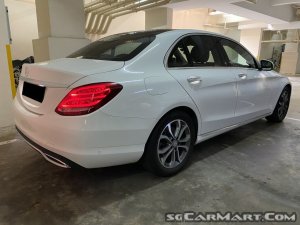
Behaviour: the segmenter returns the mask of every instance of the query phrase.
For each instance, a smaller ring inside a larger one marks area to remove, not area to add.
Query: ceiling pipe
[[[92,26],[91,27],[91,32],[89,33],[95,33],[96,29],[97,29],[98,25],[100,22],[102,15],[95,15]]]
[[[145,1],[129,0],[128,1],[124,0],[125,1],[115,2],[114,3],[98,8],[95,7],[93,11],[86,10],[87,14],[86,15],[88,19],[86,26],[86,33],[93,34],[102,34],[106,33],[111,22],[115,18],[124,15],[143,10],[148,9],[159,6],[164,5],[170,2],[170,0],[158,0],[154,1],[148,0]],[[98,3],[102,3],[104,1],[98,1]]]
[[[114,9],[108,12],[111,14],[115,14],[114,13],[127,10],[131,10],[135,11],[140,10],[140,7],[149,5],[154,5],[155,3],[162,2],[166,2],[166,0],[157,0],[153,1],[149,0],[150,1],[133,1],[129,4],[125,6],[123,8],[115,9]],[[153,7],[155,6],[151,6]]]
[[[92,11],[86,10],[84,11],[87,13],[91,13],[90,19],[90,23],[87,27],[86,32],[89,33],[93,33],[92,30],[94,30],[94,27],[91,25],[94,24],[98,21],[95,21],[97,17],[96,15],[101,14],[103,14],[110,11],[115,8],[126,5],[126,3],[132,2],[134,0],[127,0],[129,1],[125,1],[114,3],[107,5],[103,6],[102,8],[98,9],[97,8]]]
[[[93,15],[90,13],[86,15],[86,22],[85,29],[86,33],[90,33],[89,31],[93,30],[92,29],[93,24],[94,20],[95,20]]]
[[[93,7],[88,9],[86,7],[84,11],[86,14],[91,12],[96,9],[106,6],[106,4],[104,3],[100,3],[98,4]]]
[[[133,9],[120,12],[118,12],[110,16],[108,16],[108,18],[107,22],[103,24],[102,30],[99,29],[98,32],[99,34],[103,34],[106,33],[112,20],[117,17],[121,16],[135,12],[148,9],[155,7],[161,6],[166,4],[170,1],[168,0],[160,0],[160,1],[148,3],[147,5],[141,6],[137,8],[139,9]]]
[[[104,11],[108,9],[117,7],[126,5],[126,3],[135,1],[133,0],[125,0],[121,1],[113,1],[108,4],[106,3],[100,3],[90,8],[86,8],[85,6],[85,12],[97,12]]]
[[[109,25],[111,23],[112,19],[116,17],[114,14],[125,12],[129,10],[129,13],[135,12],[139,11],[137,9],[138,6],[146,5],[150,3],[146,1],[144,2],[140,2],[136,4],[136,2],[133,2],[133,5],[132,3],[127,5],[127,6],[122,8],[112,9],[112,10],[102,15],[106,16],[105,20],[107,21],[103,22],[103,26],[100,26],[102,27],[95,32],[102,34],[105,33],[105,27]]]
[[[109,12],[113,10],[121,10],[128,7],[132,5],[144,4],[148,1],[141,2],[143,3],[138,3],[134,0],[129,0],[121,2],[114,4],[113,4],[107,7],[103,7],[97,10],[95,10],[92,12],[99,14],[103,14]]]
[[[96,1],[92,1],[90,2],[85,4],[85,8],[88,8],[92,6],[97,4],[105,2],[102,0],[94,0]]]
[[[91,8],[91,9],[96,6],[99,5],[104,5],[109,4],[113,1],[119,1],[117,0],[96,0],[94,1],[93,1],[89,3],[85,4],[85,9],[87,10]]]
[[[95,29],[94,32],[96,34],[100,34],[100,30],[101,32],[103,25],[104,27],[105,22],[106,24],[108,20],[109,22],[109,18],[108,17],[110,16],[105,15],[101,15],[101,20],[97,27],[96,31]]]

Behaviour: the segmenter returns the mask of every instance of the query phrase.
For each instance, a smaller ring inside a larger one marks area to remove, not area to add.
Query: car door
[[[264,115],[269,113],[270,109],[269,105],[270,93],[270,89],[268,86],[268,80],[264,72],[259,70],[257,63],[253,56],[243,47],[239,44],[233,41],[224,38],[220,38],[220,45],[223,56],[229,71],[231,71],[234,76],[236,76],[237,82],[237,91],[238,95],[236,109],[235,114],[238,122],[241,122],[253,119]]]
[[[206,35],[188,35],[179,40],[171,51],[168,58],[167,67],[168,72],[177,80],[194,101],[200,111],[202,124],[200,133],[204,134],[227,127],[235,123],[234,115],[237,97],[236,86],[236,75],[228,71],[222,61],[217,48],[217,40],[214,36]]]

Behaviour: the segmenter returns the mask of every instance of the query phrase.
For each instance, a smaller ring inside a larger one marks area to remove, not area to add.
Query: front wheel
[[[290,87],[286,86],[283,90],[280,96],[276,106],[273,112],[270,116],[266,117],[267,120],[271,122],[282,122],[286,116],[288,111],[290,100],[291,91]]]
[[[170,176],[175,174],[181,170],[188,163],[189,156],[192,151],[196,136],[195,131],[195,127],[193,121],[189,115],[183,112],[179,111],[174,111],[162,118],[152,132],[146,145],[145,152],[143,159],[143,163],[146,169],[147,169],[159,176]]]

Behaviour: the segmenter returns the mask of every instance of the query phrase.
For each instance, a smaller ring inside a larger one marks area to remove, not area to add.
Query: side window
[[[191,52],[191,54],[193,61],[194,66],[200,67],[209,66],[209,67],[222,66],[218,51],[218,41],[215,37],[207,35],[203,35],[199,36],[195,36],[193,37],[197,43],[198,47],[198,52],[194,51],[195,52]]]
[[[220,43],[225,53],[228,60],[228,66],[235,67],[255,68],[256,68],[256,64],[254,59],[251,54],[248,53],[243,47],[236,43],[232,41],[224,39],[221,39]]]
[[[186,48],[184,39],[183,39],[179,41],[171,52],[171,53],[168,59],[168,67],[186,67],[191,66],[191,65],[188,59],[188,52]]]
[[[184,38],[180,41],[178,43],[174,48],[171,53],[168,60],[168,67],[186,67],[191,66],[196,67],[215,66],[219,66],[220,62],[218,52],[216,46],[217,41],[214,37],[193,35],[194,36],[189,36]]]

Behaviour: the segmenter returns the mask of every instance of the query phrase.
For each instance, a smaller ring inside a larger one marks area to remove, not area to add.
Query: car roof
[[[159,38],[179,37],[186,34],[206,34],[221,37],[228,39],[233,40],[233,39],[227,37],[221,34],[207,31],[194,29],[152,29],[154,30],[136,31],[121,33],[123,35],[135,35],[143,37],[148,36],[156,36]]]
[[[171,30],[166,30],[157,35],[158,36],[169,36],[167,35],[176,36],[181,36],[187,34],[206,34],[216,36],[227,38],[229,38],[221,34],[213,32],[203,30],[191,29],[169,29]],[[229,39],[231,39],[230,37]]]
[[[133,31],[116,34],[119,35],[132,35],[151,36],[172,35],[180,35],[192,33],[206,34],[210,34],[219,36],[223,36],[223,35],[216,33],[202,30],[192,29],[151,29],[153,30],[149,30]]]

